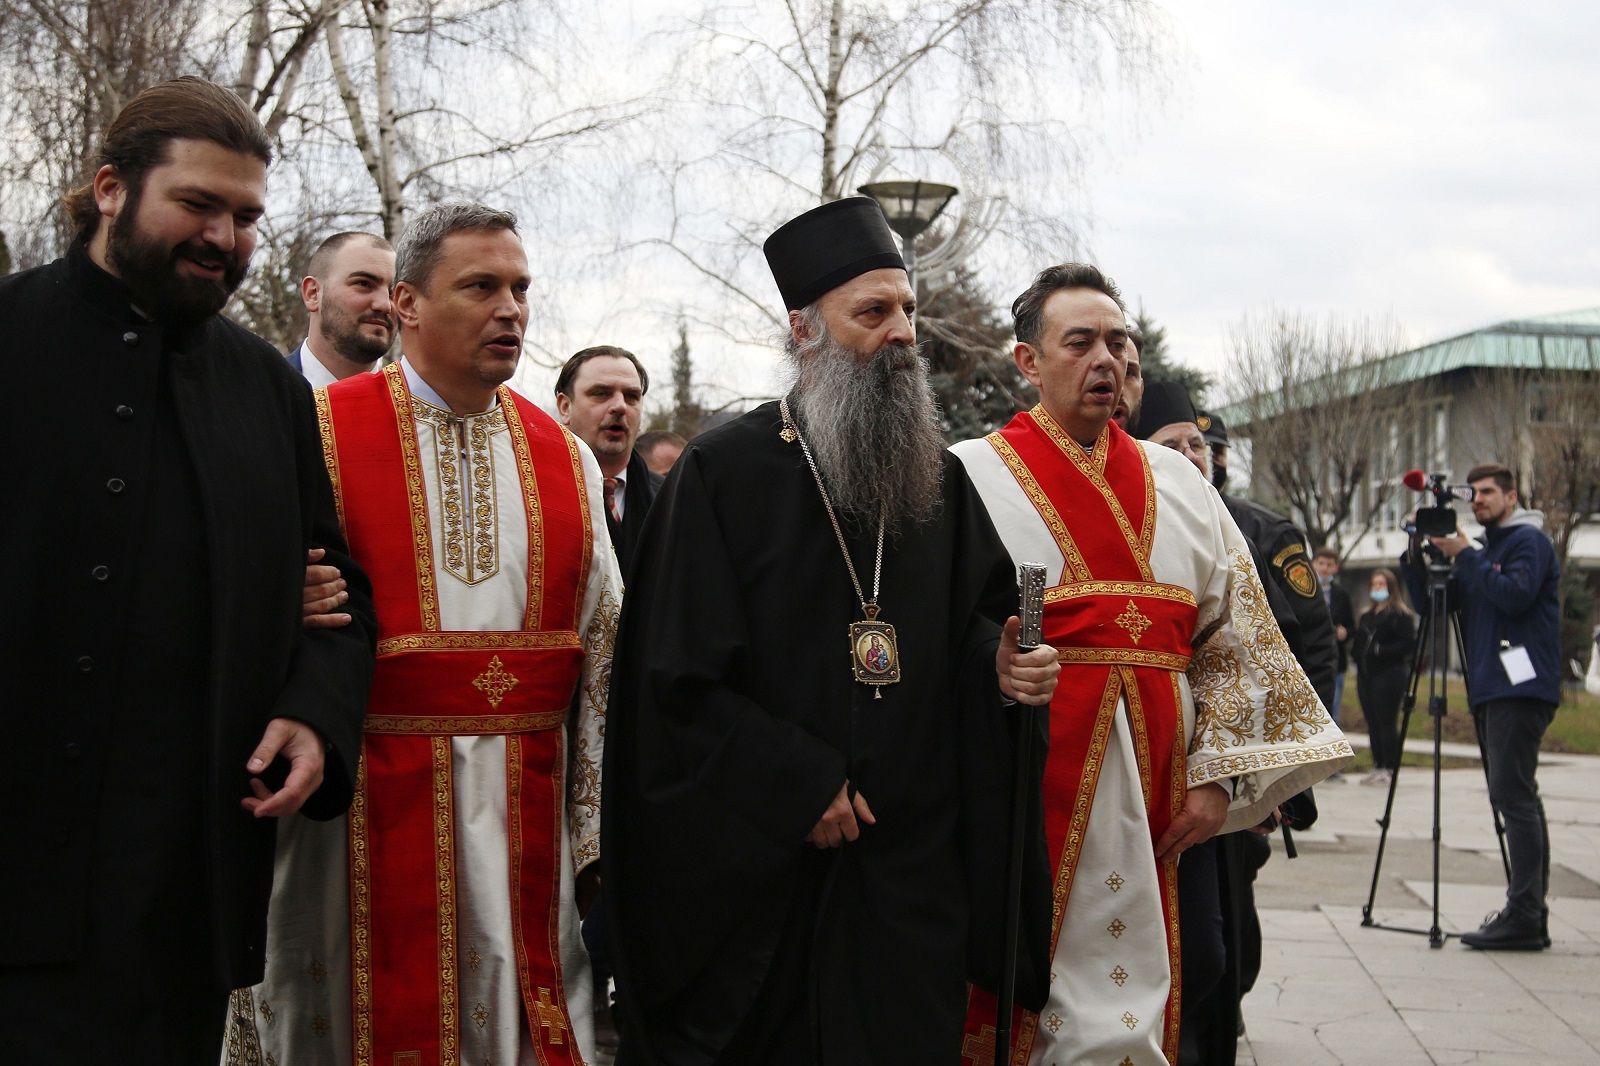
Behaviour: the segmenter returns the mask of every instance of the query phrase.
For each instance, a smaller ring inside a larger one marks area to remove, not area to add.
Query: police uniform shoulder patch
[[[1282,571],[1287,582],[1295,592],[1306,598],[1314,598],[1317,587],[1315,576],[1303,553],[1283,566]]]

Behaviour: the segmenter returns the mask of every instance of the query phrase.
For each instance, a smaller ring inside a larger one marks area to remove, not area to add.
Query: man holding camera
[[[1486,532],[1482,548],[1459,533],[1427,538],[1434,548],[1453,561],[1452,606],[1458,612],[1465,649],[1469,699],[1483,743],[1490,800],[1503,817],[1510,867],[1507,903],[1478,930],[1461,936],[1463,943],[1478,949],[1539,950],[1551,946],[1547,931],[1548,833],[1535,778],[1540,743],[1560,701],[1559,566],[1552,543],[1542,530],[1543,513],[1520,508],[1512,474],[1505,466],[1489,464],[1472,468],[1467,479],[1473,490],[1472,511]],[[1407,566],[1415,585],[1416,568]]]

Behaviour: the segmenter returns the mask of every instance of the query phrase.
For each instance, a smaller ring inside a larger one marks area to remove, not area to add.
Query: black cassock
[[[852,678],[848,628],[862,613],[801,447],[781,440],[777,404],[768,404],[690,444],[655,501],[636,556],[614,664],[605,758],[604,876],[615,922],[624,1063],[794,1062],[859,1063],[958,1063],[968,978],[990,986],[1000,967],[1000,928],[1015,714],[1002,706],[993,665],[999,628],[1018,600],[1013,565],[959,464],[945,456],[942,509],[936,521],[890,539],[884,552],[880,618],[896,627],[903,677],[879,698]],[[1041,1003],[1048,980],[1049,881],[1037,808],[1030,819],[1019,1001]],[[804,839],[847,779],[867,799],[878,823],[839,850],[818,850]],[[846,526],[855,566],[870,596],[876,530]],[[1045,747],[1041,737],[1030,790],[1036,798]]]

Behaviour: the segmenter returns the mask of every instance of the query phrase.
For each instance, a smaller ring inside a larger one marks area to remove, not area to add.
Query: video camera
[[[1417,508],[1413,522],[1405,526],[1405,531],[1417,537],[1450,536],[1457,532],[1457,516],[1450,502],[1456,499],[1469,501],[1474,497],[1471,485],[1447,485],[1448,475],[1441,473],[1428,474],[1420,470],[1410,470],[1403,476],[1403,484],[1414,491],[1432,493],[1434,505]]]

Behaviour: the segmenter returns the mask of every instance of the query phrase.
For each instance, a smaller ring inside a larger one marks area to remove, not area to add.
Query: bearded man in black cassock
[[[854,197],[819,207],[785,224],[764,246],[790,316],[791,392],[690,443],[657,499],[638,550],[621,626],[608,719],[602,856],[619,951],[617,979],[624,1024],[619,1064],[959,1062],[968,979],[992,986],[1000,970],[1004,854],[1012,779],[1012,702],[1047,703],[1059,669],[1051,647],[1018,653],[1014,567],[960,466],[945,453],[912,324],[914,298],[886,221],[874,201]],[[1048,881],[1037,809],[1029,823],[1019,1002],[1039,998],[1047,985]],[[1027,785],[1037,806],[1039,760]]]

